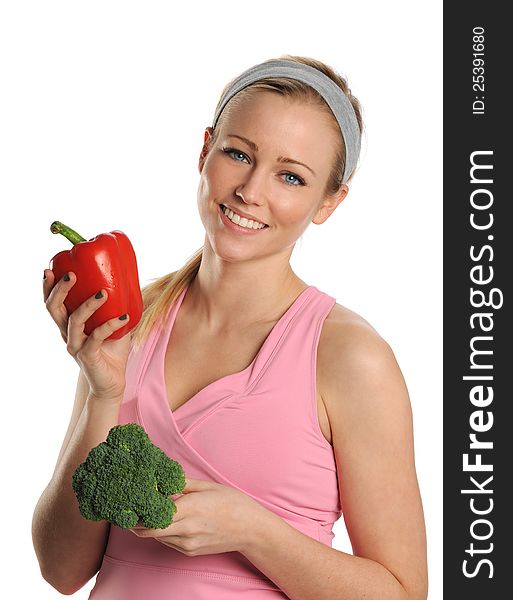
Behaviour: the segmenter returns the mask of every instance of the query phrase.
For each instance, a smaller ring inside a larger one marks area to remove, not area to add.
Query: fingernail
[[[69,273],[66,273],[63,278],[64,281],[70,281],[70,278]]]
[[[101,290],[96,293],[95,298],[98,299],[102,298],[103,294],[102,295],[102,290]]]
[[[125,314],[121,316],[120,315],[119,320],[126,320],[127,318],[127,314]]]

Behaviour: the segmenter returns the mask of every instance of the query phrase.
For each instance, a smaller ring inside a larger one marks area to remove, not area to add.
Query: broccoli
[[[80,513],[87,519],[95,521],[105,519],[122,528],[133,528],[140,519],[146,528],[165,528],[171,523],[176,510],[176,504],[167,496],[181,493],[185,486],[185,475],[181,465],[167,456],[164,452],[153,444],[144,429],[139,424],[131,423],[124,425],[117,425],[110,430],[106,441],[93,448],[84,462],[77,467],[72,478],[72,486],[78,500]]]

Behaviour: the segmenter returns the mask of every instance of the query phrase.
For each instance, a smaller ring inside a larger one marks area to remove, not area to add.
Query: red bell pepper
[[[106,339],[113,340],[121,338],[135,327],[140,321],[143,310],[143,302],[139,282],[136,257],[131,242],[123,232],[117,230],[99,235],[87,241],[73,230],[56,220],[51,226],[52,233],[60,233],[75,245],[71,250],[58,253],[51,259],[50,268],[53,272],[57,282],[70,270],[76,274],[77,279],[63,303],[70,315],[79,305],[102,289],[107,290],[108,298],[85,323],[84,331],[87,336],[98,326],[113,318],[128,313],[129,317],[127,324],[116,331]]]

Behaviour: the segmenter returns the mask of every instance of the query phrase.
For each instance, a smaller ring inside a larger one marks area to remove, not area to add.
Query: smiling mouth
[[[224,205],[220,204],[220,209],[222,212],[229,220],[238,225],[245,228],[258,230],[263,229],[269,227],[268,225],[255,219],[250,219],[246,217],[243,217],[228,207]],[[252,228],[247,226],[247,225],[251,221],[253,224]],[[245,225],[240,224],[245,220]],[[233,215],[230,217],[230,213]],[[255,227],[255,223],[257,226]]]

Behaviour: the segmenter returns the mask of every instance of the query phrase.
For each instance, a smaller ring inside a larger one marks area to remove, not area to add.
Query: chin
[[[229,262],[239,262],[255,258],[254,253],[250,254],[242,248],[237,248],[235,244],[230,244],[222,243],[220,244],[213,244],[212,247],[214,253],[216,257],[224,261]]]

